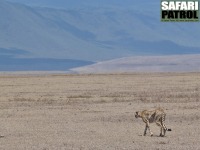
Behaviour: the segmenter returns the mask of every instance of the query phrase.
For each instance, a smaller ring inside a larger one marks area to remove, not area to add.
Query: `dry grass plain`
[[[106,150],[118,150],[169,149],[177,149],[181,150],[186,149],[200,149],[200,73],[138,73],[133,74],[118,74],[96,75],[10,75],[0,74],[0,81],[0,149],[3,150]],[[144,123],[139,119],[134,118],[134,113],[136,110],[149,109],[153,109],[157,107],[164,107],[167,113],[166,124],[173,132],[167,132],[166,137],[158,137],[159,133],[159,128],[154,124],[151,125],[154,136],[142,136],[144,129]]]

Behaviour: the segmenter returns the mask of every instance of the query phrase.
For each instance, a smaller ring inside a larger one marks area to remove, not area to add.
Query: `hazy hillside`
[[[159,2],[146,0],[139,0],[141,1],[135,0],[58,0],[60,1],[52,0],[6,0],[8,1],[20,3],[25,4],[31,6],[48,7],[53,8],[72,9],[76,8],[80,8],[87,7],[85,8],[92,7],[117,7],[132,8],[136,8],[140,7],[140,9],[147,9],[152,10],[152,6],[154,8],[156,8],[155,5],[160,5]]]
[[[100,44],[87,41],[94,37],[94,35],[88,31],[86,31],[75,26],[69,24],[67,18],[64,18],[67,20],[62,20],[59,16],[63,14],[70,15],[70,13],[51,10],[43,10],[45,11],[35,9],[21,5],[15,4],[6,3],[2,1],[0,3],[0,32],[1,30],[0,39],[0,48],[15,49],[23,50],[28,52],[30,57],[55,58],[72,59],[76,59],[93,60],[100,59],[104,57],[110,58],[111,57],[115,57],[112,50],[105,47],[102,47]],[[122,52],[116,53],[118,57]],[[21,56],[21,53],[15,54],[17,56]],[[22,55],[26,58],[27,56]],[[44,14],[43,16],[42,11]],[[100,53],[97,55],[95,54]]]
[[[81,73],[112,73],[133,72],[195,72],[200,71],[200,55],[174,55],[172,56],[141,56],[129,57],[111,60],[109,61],[101,62],[91,65],[83,67],[77,68],[71,70],[72,72]]]
[[[47,58],[53,60],[55,64],[57,59],[74,60],[79,60],[88,62],[101,61],[123,57],[139,55],[163,55],[186,54],[196,54],[200,53],[200,27],[198,23],[161,23],[159,17],[160,13],[158,8],[152,12],[150,8],[146,10],[148,2],[144,7],[136,7],[142,5],[142,1],[134,4],[133,1],[128,0],[122,1],[95,1],[91,2],[91,0],[84,1],[80,1],[80,7],[76,7],[79,3],[72,2],[68,7],[67,1],[63,2],[63,9],[25,6],[21,4],[13,3],[1,0],[0,5],[0,58],[18,59],[25,58],[35,58],[31,60]],[[40,0],[42,1],[35,1],[35,6],[53,6],[55,1]],[[150,7],[154,8],[159,4],[151,3]],[[26,1],[29,5],[33,5],[33,0]],[[60,2],[57,7],[62,6]],[[16,2],[26,2],[22,0]]]

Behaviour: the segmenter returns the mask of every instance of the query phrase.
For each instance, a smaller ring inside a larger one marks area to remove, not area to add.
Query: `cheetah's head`
[[[141,117],[140,112],[136,111],[138,112],[135,112],[135,117],[137,118]]]

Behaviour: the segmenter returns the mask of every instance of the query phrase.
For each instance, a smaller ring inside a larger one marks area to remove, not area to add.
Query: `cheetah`
[[[143,122],[146,124],[144,132],[144,136],[146,135],[147,129],[148,129],[151,136],[153,136],[153,133],[151,132],[150,125],[148,124],[152,123],[156,123],[159,127],[160,125],[160,136],[163,137],[165,136],[167,130],[168,131],[172,131],[172,130],[167,128],[164,123],[166,115],[166,114],[162,108],[158,108],[154,110],[148,110],[138,111],[135,113],[135,117],[138,118],[142,118]]]

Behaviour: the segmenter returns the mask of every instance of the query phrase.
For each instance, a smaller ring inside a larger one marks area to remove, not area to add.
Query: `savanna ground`
[[[200,149],[200,73],[136,73],[134,74],[87,75],[10,75],[0,74],[0,150],[6,150],[107,150],[164,149],[193,149]],[[172,129],[172,132],[167,132],[165,137],[158,137],[160,130],[155,124],[150,124],[154,133],[154,137],[146,136],[142,136],[145,126],[141,119],[134,118],[134,112],[138,110],[149,109],[153,109],[157,107],[163,107],[167,113],[166,122],[167,127]]]

